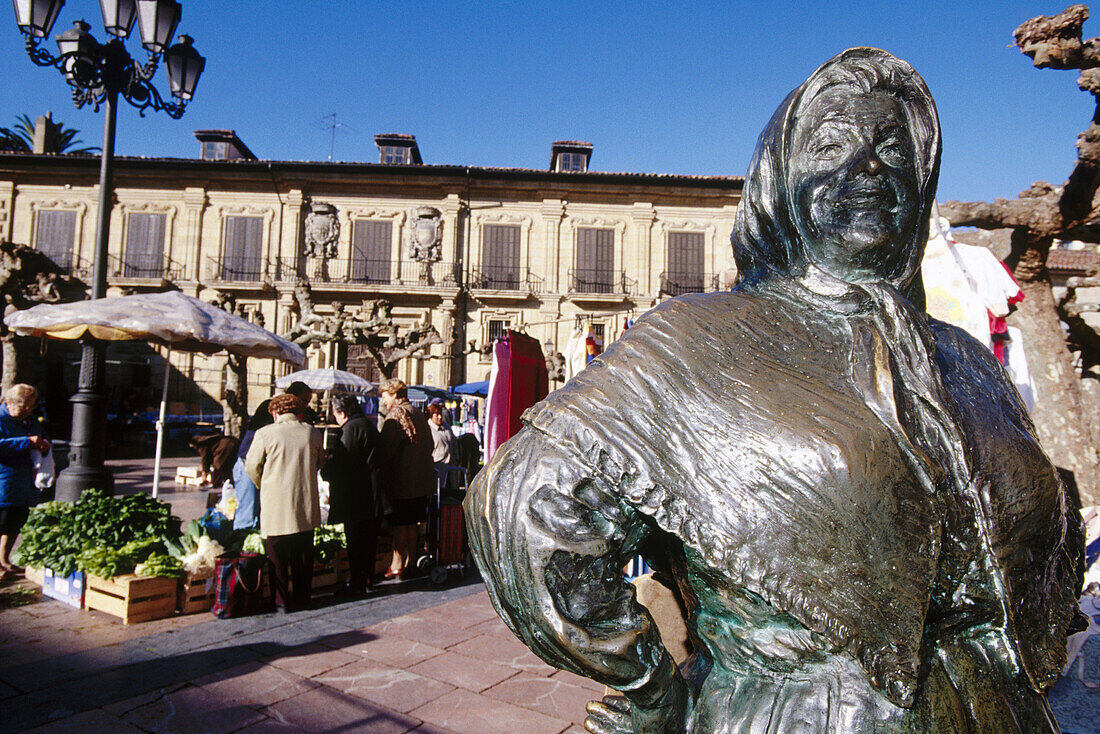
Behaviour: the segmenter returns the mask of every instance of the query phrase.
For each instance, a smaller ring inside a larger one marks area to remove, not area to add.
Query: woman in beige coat
[[[249,476],[259,489],[260,503],[260,533],[264,537],[268,556],[273,563],[276,582],[276,605],[288,611],[310,607],[313,551],[313,530],[320,525],[321,517],[316,476],[324,458],[321,433],[300,420],[304,406],[295,395],[285,394],[272,398],[269,409],[276,422],[258,430],[246,457],[245,468]],[[287,586],[288,572],[293,581],[293,599],[288,599]]]
[[[381,384],[381,407],[386,416],[380,428],[380,439],[385,490],[393,509],[386,519],[393,529],[393,558],[384,578],[407,577],[416,552],[419,524],[427,519],[428,499],[435,489],[434,463],[432,459],[433,439],[425,416],[408,401],[406,384],[398,379],[390,379]]]

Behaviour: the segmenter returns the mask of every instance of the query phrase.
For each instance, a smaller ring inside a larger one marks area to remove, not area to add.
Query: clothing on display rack
[[[485,457],[487,462],[497,448],[522,428],[520,417],[525,410],[548,395],[548,376],[541,346],[537,340],[525,334],[509,330],[494,344],[493,359],[486,410],[485,445]]]

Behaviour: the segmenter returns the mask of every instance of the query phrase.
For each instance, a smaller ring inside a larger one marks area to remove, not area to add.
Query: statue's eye
[[[908,150],[901,140],[891,136],[878,145],[877,151],[880,157],[885,160],[902,162],[908,159],[909,155]]]
[[[830,142],[826,141],[815,146],[813,150],[815,157],[826,160],[834,159],[840,156],[843,150],[843,146],[836,142]]]

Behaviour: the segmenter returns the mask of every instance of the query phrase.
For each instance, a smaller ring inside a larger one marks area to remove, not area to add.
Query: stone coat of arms
[[[305,219],[304,226],[304,254],[309,257],[317,257],[328,259],[337,257],[338,243],[340,228],[336,207],[328,203],[322,202],[309,204],[310,210]]]
[[[410,219],[409,236],[409,255],[411,259],[424,263],[439,262],[442,257],[442,235],[443,225],[441,211],[432,207],[422,206],[412,210]]]

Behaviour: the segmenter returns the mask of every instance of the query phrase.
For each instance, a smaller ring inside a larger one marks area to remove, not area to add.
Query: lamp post
[[[76,108],[91,104],[96,111],[105,108],[99,186],[97,227],[93,266],[92,299],[105,297],[108,235],[113,198],[112,174],[116,116],[119,97],[138,109],[142,117],[147,109],[163,111],[175,120],[181,117],[203,71],[205,60],[193,47],[191,38],[182,34],[174,45],[169,45],[182,14],[178,0],[100,0],[105,31],[112,38],[102,45],[89,32],[91,27],[81,19],[56,38],[59,52],[55,57],[38,44],[49,35],[65,0],[13,0],[17,24],[26,40],[26,50],[34,64],[58,68],[70,86]],[[58,500],[75,501],[84,490],[95,487],[113,493],[113,477],[104,464],[106,439],[105,343],[89,337],[83,341],[78,388],[73,397],[73,423],[68,467],[57,476],[56,495]],[[145,65],[138,65],[127,51],[123,40],[129,36],[136,19],[139,27],[142,45],[148,55]],[[151,82],[162,58],[167,68],[172,101],[165,101]]]

